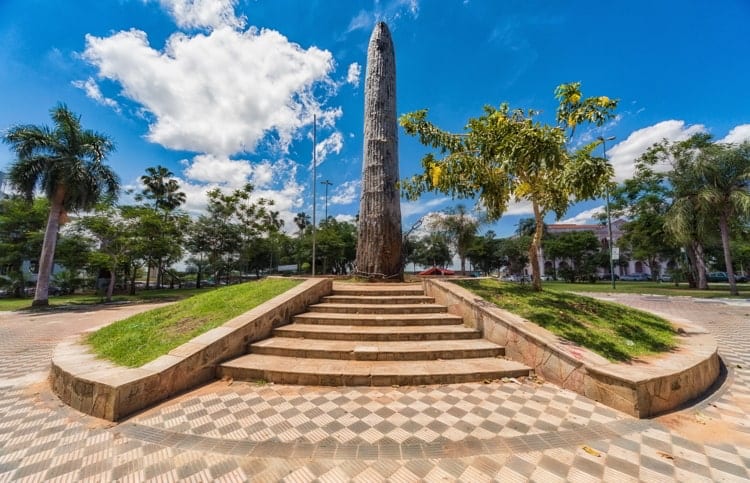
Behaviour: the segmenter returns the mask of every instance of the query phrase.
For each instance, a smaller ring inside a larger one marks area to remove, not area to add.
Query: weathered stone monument
[[[402,246],[400,200],[397,183],[399,179],[396,108],[395,59],[393,44],[388,27],[384,22],[378,22],[375,26],[369,41],[365,85],[364,140],[362,191],[359,216],[356,273],[371,280],[402,281]]]

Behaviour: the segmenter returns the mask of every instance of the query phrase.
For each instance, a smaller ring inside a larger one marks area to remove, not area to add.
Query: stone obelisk
[[[364,137],[362,191],[359,216],[356,270],[358,275],[373,281],[402,281],[402,245],[400,199],[397,183],[399,179],[396,108],[395,57],[392,39],[387,25],[383,22],[378,22],[373,29],[368,48],[365,87]]]

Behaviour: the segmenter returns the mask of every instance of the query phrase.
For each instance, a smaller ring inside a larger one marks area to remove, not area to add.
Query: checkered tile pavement
[[[32,371],[46,370],[50,351],[58,339],[86,328],[76,314],[57,314],[33,321],[0,317],[0,481],[285,481],[292,482],[385,481],[746,481],[750,479],[750,435],[747,431],[750,369],[750,308],[696,303],[689,300],[651,300],[643,297],[623,298],[626,304],[690,319],[702,324],[715,334],[730,372],[726,383],[716,395],[675,415],[704,426],[709,433],[716,425],[723,432],[717,436],[693,433],[669,419],[673,414],[653,420],[636,420],[570,392],[530,380],[439,386],[379,388],[317,388],[218,381],[143,413],[116,426],[77,413],[59,402],[42,383],[26,380],[18,362],[22,356]]]

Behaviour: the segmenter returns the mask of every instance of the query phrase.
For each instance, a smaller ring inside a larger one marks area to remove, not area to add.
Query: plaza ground
[[[750,303],[706,301],[683,297],[595,294],[599,297],[669,316],[687,319],[706,327],[716,338],[729,372],[716,393],[682,410],[653,419],[638,420],[546,382],[528,379],[452,385],[373,388],[336,388],[216,381],[136,415],[116,425],[78,413],[59,402],[45,383],[52,350],[62,338],[149,308],[154,305],[101,306],[45,312],[0,312],[0,481],[112,481],[246,481],[470,481],[666,481],[747,481],[750,471]]]

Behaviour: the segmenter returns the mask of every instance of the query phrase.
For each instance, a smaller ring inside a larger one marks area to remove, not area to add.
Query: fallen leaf
[[[674,456],[668,453],[660,451],[657,451],[657,454],[665,459],[674,460],[675,458]]]
[[[483,382],[485,384],[490,384],[492,381],[488,379],[484,379]]]
[[[582,448],[584,451],[592,455],[597,457],[601,457],[601,453],[598,451],[588,446],[583,445]]]
[[[707,423],[710,418],[709,418],[701,413],[699,411],[695,416],[696,422],[697,422],[704,425]]]

